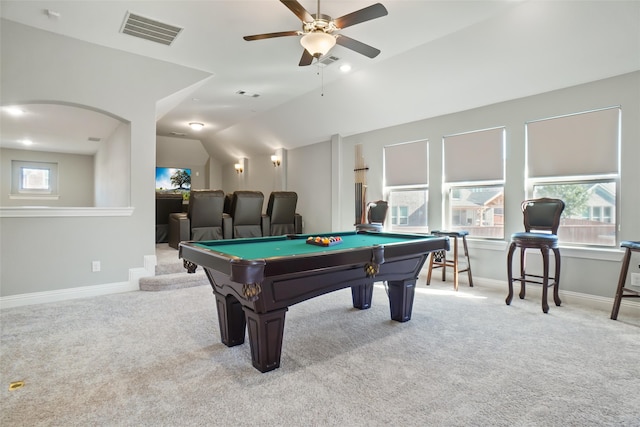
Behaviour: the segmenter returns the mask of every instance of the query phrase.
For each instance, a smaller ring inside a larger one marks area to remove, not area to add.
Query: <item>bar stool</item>
[[[521,282],[520,299],[525,299],[525,282],[542,284],[542,309],[544,313],[548,313],[547,289],[550,285],[554,287],[554,301],[557,307],[562,304],[558,294],[559,288],[560,267],[561,261],[557,233],[560,223],[560,218],[565,206],[563,200],[548,198],[541,198],[522,201],[521,208],[523,213],[525,231],[512,234],[507,257],[508,295],[505,303],[510,306],[513,296],[513,282],[516,280]],[[525,249],[540,249],[543,262],[543,275],[538,275],[525,273]],[[518,246],[520,250],[520,277],[514,278],[512,272],[512,262],[514,251]],[[549,250],[554,252],[555,273],[552,278],[549,274]],[[554,281],[549,284],[550,280]]]
[[[617,320],[619,310],[622,298],[640,298],[640,291],[636,289],[625,288],[625,284],[632,253],[633,252],[640,252],[640,241],[622,241],[620,246],[626,248],[625,254],[623,258],[623,263],[621,268],[619,280],[611,315],[611,319]]]
[[[442,268],[442,281],[446,281],[446,267],[453,267],[454,291],[458,291],[458,283],[459,273],[467,272],[468,276],[469,286],[473,287],[471,268],[466,237],[469,233],[465,230],[455,231],[435,230],[430,233],[435,236],[452,238],[454,240],[453,245],[453,259],[447,259],[447,251],[443,251],[435,252],[431,254],[426,285],[430,285],[432,270],[438,268]],[[462,240],[464,255],[466,258],[466,268],[460,269],[458,261],[458,239]]]

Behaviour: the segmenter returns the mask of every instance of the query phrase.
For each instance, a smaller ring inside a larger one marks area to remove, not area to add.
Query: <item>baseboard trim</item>
[[[157,259],[155,255],[148,255],[144,257],[144,267],[129,269],[129,277],[127,282],[120,282],[79,287],[48,291],[0,297],[0,309],[63,301],[81,298],[136,291],[140,291],[139,282],[140,278],[145,277],[154,276]]]
[[[155,275],[147,268],[131,268],[129,272],[129,281],[56,290],[0,297],[0,309],[62,301],[88,297],[135,291],[139,290],[139,278]],[[582,306],[610,313],[614,299],[569,291],[560,290],[559,294],[564,303],[568,304]],[[506,292],[506,286],[504,281],[492,279],[474,277],[474,283],[478,286],[483,286],[493,290]],[[620,315],[640,316],[640,302],[623,298],[620,309]],[[530,285],[527,289],[527,293],[531,298],[540,297],[541,288]],[[156,263],[154,258],[145,259],[145,266],[150,267]]]
[[[560,298],[564,304],[576,305],[610,313],[613,305],[613,297],[604,297],[581,293],[570,291],[564,291],[560,289],[559,294]],[[503,291],[506,298],[507,288],[506,281],[491,279],[474,277],[474,284],[494,289],[496,291]],[[627,299],[623,299],[620,308],[620,316],[625,315],[640,317],[640,301]],[[526,288],[527,298],[541,298],[541,294],[542,290],[540,286],[529,286]],[[514,284],[515,299],[517,299],[517,294],[519,291],[519,284]],[[549,295],[551,305],[553,305],[551,294]]]
[[[0,309],[63,301],[81,298],[106,295],[111,294],[135,291],[139,290],[138,280],[133,281],[112,283],[71,288],[49,291],[31,293],[0,297]]]

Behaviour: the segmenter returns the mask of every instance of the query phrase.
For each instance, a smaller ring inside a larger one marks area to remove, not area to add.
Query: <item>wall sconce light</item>
[[[236,170],[237,174],[239,174],[243,173],[243,169],[241,164],[240,163],[236,163],[234,166],[235,170]]]
[[[188,124],[193,130],[197,131],[201,130],[204,126],[204,124],[195,122],[192,122]]]
[[[271,155],[271,160],[274,166],[275,167],[279,166],[282,163],[277,155]]]

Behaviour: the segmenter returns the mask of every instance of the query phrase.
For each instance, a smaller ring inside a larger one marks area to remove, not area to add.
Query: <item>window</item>
[[[388,199],[391,216],[387,221],[386,227],[393,231],[412,233],[428,233],[428,145],[427,140],[384,147],[384,154],[385,193],[388,194]]]
[[[396,188],[389,191],[389,204],[391,208],[391,230],[395,231],[413,233],[428,233],[427,224],[428,191],[426,188],[404,189]]]
[[[20,172],[22,179],[20,187],[20,191],[29,190],[40,190],[49,192],[51,191],[50,182],[50,168],[31,168],[23,167]]]
[[[620,107],[615,107],[564,116],[527,123],[527,152],[528,184],[534,198],[543,197],[560,198],[566,203],[558,233],[560,242],[565,244],[609,246],[616,246],[617,238],[617,222],[616,218],[619,175],[620,115]]]
[[[58,190],[57,185],[57,179],[58,167],[57,163],[45,162],[33,162],[12,160],[11,196],[16,198],[43,197],[57,197]]]
[[[453,231],[466,230],[471,237],[484,238],[504,238],[504,232],[504,127],[447,136],[443,137],[444,167],[444,186],[448,191],[448,229]]]
[[[575,183],[550,183],[534,184],[533,189],[533,198],[546,197],[559,198],[565,202],[565,209],[562,216],[561,225],[558,231],[559,240],[566,243],[574,243],[605,246],[616,246],[615,210],[616,190],[616,183],[612,181],[590,181],[587,180]]]

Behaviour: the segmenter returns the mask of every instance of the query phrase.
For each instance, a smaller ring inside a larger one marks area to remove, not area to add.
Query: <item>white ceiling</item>
[[[341,59],[328,67],[298,67],[302,49],[297,36],[247,42],[242,36],[300,29],[300,20],[278,0],[140,1],[2,1],[0,13],[3,18],[81,40],[210,72],[212,77],[159,106],[158,135],[170,136],[173,131],[201,141],[209,154],[224,162],[234,162],[240,157],[271,153],[278,148],[290,149],[327,140],[335,133],[345,136],[592,81],[640,69],[640,1],[525,1],[381,0],[389,15],[344,29],[340,32],[383,51],[373,60],[338,45],[329,53]],[[119,33],[127,11],[185,28],[170,47]],[[335,18],[370,5],[376,1],[348,1],[322,0],[321,12]],[[9,136],[5,128],[9,119],[3,112],[2,145],[7,147]],[[299,0],[310,13],[316,13],[316,0]],[[205,129],[196,133],[186,125],[193,121],[205,123]],[[83,143],[99,129],[93,126],[82,130]],[[261,94],[256,99],[235,94],[238,90]],[[353,67],[348,75],[339,71],[339,65],[347,63]],[[59,134],[53,128],[49,135]]]

